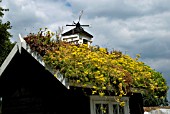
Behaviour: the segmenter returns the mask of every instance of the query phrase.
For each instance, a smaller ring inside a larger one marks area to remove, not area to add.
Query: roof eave
[[[71,31],[76,31],[76,28],[74,28],[62,34],[62,36],[66,36],[74,34],[79,34],[77,33],[84,34],[87,36],[91,38],[93,38],[93,36],[84,30],[79,31],[79,32],[74,33]]]

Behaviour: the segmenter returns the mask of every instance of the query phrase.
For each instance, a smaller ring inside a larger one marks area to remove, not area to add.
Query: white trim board
[[[12,50],[4,61],[0,68],[0,77],[4,71],[14,56],[18,50],[18,44],[15,44],[15,45]]]
[[[20,54],[21,52],[21,48],[27,49],[26,48],[26,41],[22,38],[20,34],[19,35],[19,40],[18,41],[13,48],[9,54],[4,61],[0,68],[0,77],[4,71],[14,56],[17,52],[19,49]]]

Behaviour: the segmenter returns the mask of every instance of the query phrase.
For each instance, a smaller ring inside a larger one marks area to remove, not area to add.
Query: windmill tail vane
[[[80,22],[81,17],[83,13],[83,9],[81,12],[80,10],[79,21],[77,22]]]
[[[81,10],[80,13],[79,18],[77,23],[73,21],[73,24],[72,25],[68,24],[65,25],[68,26],[74,26],[78,27],[82,26],[85,27],[89,27],[89,25],[82,25],[80,24],[80,20],[83,14],[83,10]]]

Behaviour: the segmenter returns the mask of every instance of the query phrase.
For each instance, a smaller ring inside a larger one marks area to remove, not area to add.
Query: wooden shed
[[[126,107],[120,107],[118,103],[114,100],[113,96],[101,97],[97,95],[92,95],[89,88],[83,88],[86,90],[82,91],[82,87],[69,86],[69,88],[60,81],[35,57],[28,50],[27,46],[24,40],[22,38],[21,41],[17,43],[4,62],[0,68],[0,97],[2,97],[2,114],[106,114],[143,114],[143,110],[142,97],[140,93],[131,95],[132,96],[128,96],[122,97],[126,103]],[[105,107],[106,111],[105,113],[101,111],[101,107]],[[88,94],[84,94],[85,91]]]

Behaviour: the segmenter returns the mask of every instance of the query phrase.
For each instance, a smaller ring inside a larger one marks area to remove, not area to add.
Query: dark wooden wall
[[[21,54],[17,53],[12,60],[1,76],[0,79],[0,96],[2,96],[2,114],[81,114],[89,114],[90,106],[89,97],[83,95],[73,91],[68,89],[60,83],[57,79],[29,54],[23,49]]]
[[[22,113],[38,113],[42,112],[43,106],[43,99],[37,96],[32,94],[30,91],[26,90],[26,88],[18,88],[13,94],[6,96],[3,97],[3,105],[2,112],[5,114],[10,114],[15,113],[13,114]]]
[[[56,110],[60,111],[62,109],[63,105],[61,100],[61,96],[65,97],[67,93],[67,89],[50,73],[31,56],[26,51],[22,50],[22,54],[17,53],[14,57],[1,77],[1,85],[2,105],[2,113],[5,114],[41,114],[52,113],[56,112]]]
[[[26,87],[19,87],[12,93],[7,95],[3,97],[3,106],[2,110],[3,114],[90,114],[90,101],[89,97],[84,95],[80,94],[76,91],[75,92],[71,90],[63,92],[58,89],[52,92],[51,91],[47,91],[45,92],[46,89],[44,89],[44,94],[35,87],[36,88],[31,88],[24,86]]]
[[[69,88],[71,95],[72,98],[70,99],[72,103],[73,114],[90,114],[90,99],[89,95],[92,95],[88,93],[92,93],[88,91],[90,90],[89,89],[85,90],[81,88],[83,87],[74,87],[70,86],[70,90]],[[86,91],[86,95],[85,93]]]
[[[2,109],[1,106],[2,108],[2,103],[0,99],[0,114],[1,114]]]
[[[129,102],[130,114],[144,114],[143,103],[143,98],[141,94],[139,93],[132,93],[134,94],[130,96]]]

